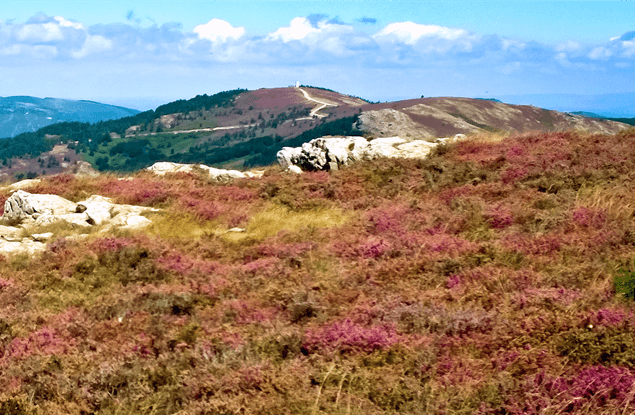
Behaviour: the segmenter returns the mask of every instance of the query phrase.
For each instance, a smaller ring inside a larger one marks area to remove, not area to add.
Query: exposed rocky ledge
[[[164,175],[168,173],[175,173],[184,172],[189,173],[199,169],[207,172],[210,179],[216,181],[227,181],[235,179],[244,178],[261,177],[264,171],[253,171],[243,172],[236,170],[219,169],[201,164],[184,164],[169,162],[158,162],[145,169],[159,175]]]
[[[409,141],[398,137],[379,138],[369,141],[362,137],[351,136],[347,137],[323,137],[311,140],[300,147],[285,147],[277,153],[278,163],[284,168],[294,172],[324,170],[335,170],[354,162],[382,157],[425,158],[435,146],[446,142],[465,138],[464,134],[458,134],[451,138],[440,138],[433,142],[418,140]]]
[[[42,251],[46,248],[45,242],[53,237],[52,233],[36,233],[41,229],[51,225],[62,223],[72,228],[83,229],[98,227],[105,232],[114,228],[129,230],[135,230],[144,228],[152,222],[141,214],[159,210],[141,206],[114,204],[110,198],[94,195],[83,201],[75,203],[56,195],[32,194],[22,190],[17,190],[5,201],[4,213],[0,219],[0,253],[10,254],[21,253],[33,254]]]

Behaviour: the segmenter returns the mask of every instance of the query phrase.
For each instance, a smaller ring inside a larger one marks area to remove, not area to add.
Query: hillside
[[[445,98],[441,97],[410,100],[381,104],[375,104],[362,107],[362,128],[374,135],[393,136],[415,139],[426,139],[449,136],[460,133],[464,134],[485,132],[510,131],[518,132],[537,131],[562,131],[575,129],[605,133],[614,133],[626,127],[621,123],[609,120],[589,118],[582,115],[552,111],[525,105],[512,105],[492,100],[461,98]]]
[[[0,97],[0,138],[13,137],[21,133],[35,131],[50,124],[73,121],[95,123],[101,121],[122,118],[136,114],[140,111],[131,109],[89,101],[78,101],[53,98],[39,98],[27,96],[13,96],[11,97]]]
[[[296,147],[314,138],[327,135],[365,135],[369,137],[399,136],[407,140],[418,139],[431,140],[438,137],[488,132],[560,131],[574,129],[611,134],[627,126],[622,123],[545,110],[528,106],[515,106],[489,100],[458,98],[426,98],[387,103],[370,103],[361,99],[320,88],[304,86],[300,88],[278,88],[249,91],[241,89],[176,101],[130,117],[93,124],[83,123],[66,123],[56,124],[0,143],[1,174],[7,178],[63,172],[62,160],[47,169],[42,169],[41,162],[54,145],[66,144],[64,158],[72,160],[86,160],[101,171],[135,171],[159,161],[170,161],[184,163],[202,163],[214,166],[244,169],[273,163],[278,150],[283,146]]]
[[[632,311],[635,297],[635,129],[611,135],[567,132],[480,135],[438,147],[425,160],[379,159],[328,172],[290,174],[269,166],[262,177],[214,184],[200,170],[157,177],[146,170],[125,177],[106,173],[92,178],[67,175],[50,176],[26,189],[33,194],[56,194],[76,203],[98,194],[114,202],[159,209],[143,214],[152,223],[144,230],[71,227],[58,223],[36,230],[54,233],[42,255],[2,256],[0,265],[0,414],[105,414],[415,414],[618,414],[635,412],[635,316]],[[8,199],[11,190],[2,188],[0,195]],[[42,239],[31,230],[22,236]]]

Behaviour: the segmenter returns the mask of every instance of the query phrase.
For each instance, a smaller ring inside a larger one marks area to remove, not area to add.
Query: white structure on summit
[[[298,81],[296,81],[295,86],[297,88],[301,87],[300,86],[300,82]]]

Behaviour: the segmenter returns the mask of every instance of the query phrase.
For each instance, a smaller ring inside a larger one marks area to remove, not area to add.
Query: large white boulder
[[[24,189],[34,186],[40,183],[42,179],[36,178],[34,179],[27,179],[16,182],[9,185],[4,188],[5,190],[12,191]]]
[[[24,229],[33,232],[49,225],[64,223],[75,228],[89,228],[93,226],[100,226],[106,231],[115,228],[127,230],[138,230],[151,224],[151,220],[141,215],[147,212],[154,212],[160,209],[141,206],[114,204],[110,198],[94,195],[83,201],[76,204],[56,195],[37,195],[18,190],[5,202],[5,212],[2,218],[4,222],[20,224],[18,227],[0,225],[0,253],[9,254],[23,253],[34,254],[45,249],[45,242],[53,237],[53,233],[33,233],[31,237],[23,238]]]
[[[51,215],[47,214],[39,216],[35,221],[35,222],[27,225],[28,228],[40,228],[46,226],[60,223],[64,223],[72,227],[87,228],[91,226],[88,220],[88,215],[85,213],[68,213],[70,214],[55,215]]]
[[[299,148],[287,147],[283,147],[282,150],[278,151],[277,156],[277,160],[280,165],[285,169],[289,168],[290,166],[295,165],[295,161],[301,153],[302,148],[298,147]]]
[[[88,218],[88,222],[92,225],[100,226],[109,221],[112,217],[112,212],[115,205],[110,198],[97,195],[91,195],[88,199],[77,204],[77,212],[82,212],[86,214]]]
[[[16,227],[0,225],[0,238],[7,240],[21,240],[22,229]]]
[[[31,194],[22,190],[17,190],[5,201],[3,219],[6,222],[12,224],[35,220],[42,215],[62,215],[76,212],[76,204],[61,197],[56,195]]]
[[[169,162],[157,162],[150,166],[145,169],[159,175],[164,175],[170,173],[186,172],[187,174],[193,170],[194,165]]]
[[[211,179],[215,181],[227,181],[240,178],[251,177],[242,172],[235,170],[218,169],[201,164],[185,164],[169,162],[158,162],[150,166],[145,169],[159,175],[164,175],[170,173],[186,172],[187,173],[192,172],[197,168],[206,171]]]
[[[361,137],[321,137],[305,143],[300,147],[284,147],[277,154],[278,163],[285,169],[295,172],[299,169],[308,171],[325,170],[333,170],[354,162],[384,157],[417,158],[425,158],[436,145],[466,138],[461,133],[454,137],[439,139],[435,143],[422,140],[415,140],[409,141],[399,137],[387,137],[379,138],[369,141]]]
[[[198,168],[202,169],[207,171],[209,175],[209,178],[215,181],[226,181],[248,177],[245,174],[237,170],[219,169],[200,164],[202,165],[197,165]]]
[[[13,255],[26,253],[30,256],[43,252],[46,248],[46,244],[41,242],[36,241],[27,239],[24,239],[20,241],[8,241],[0,240],[0,253],[5,254]]]
[[[392,157],[414,158],[419,159],[424,158],[428,156],[430,152],[437,144],[421,140],[417,140],[409,142],[398,145],[398,154]]]
[[[312,171],[319,170],[333,170],[364,158],[367,150],[368,144],[367,140],[362,137],[322,137],[310,141],[297,148],[285,147],[277,153],[277,158],[278,162],[283,168],[288,169],[292,166],[296,166],[304,170]]]

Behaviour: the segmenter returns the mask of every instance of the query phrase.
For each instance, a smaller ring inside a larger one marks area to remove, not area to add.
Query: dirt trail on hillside
[[[306,99],[320,104],[319,106],[315,108],[310,112],[309,117],[307,117],[296,119],[296,121],[299,120],[311,119],[315,116],[322,118],[327,116],[327,115],[317,113],[328,106],[337,107],[338,105],[320,101],[312,97],[303,89],[299,87],[297,88],[302,92]]]
[[[302,92],[306,99],[321,104],[310,112],[309,117],[303,117],[294,119],[294,121],[311,120],[315,117],[322,118],[327,117],[327,115],[318,113],[323,109],[329,106],[336,107],[339,105],[321,101],[311,97],[304,89],[297,87]],[[181,134],[201,132],[209,132],[234,129],[239,128],[249,128],[258,124],[248,124],[246,125],[238,125],[209,128],[205,128],[186,130],[171,131],[160,133],[163,134],[167,133],[176,134]],[[160,134],[155,132],[156,133],[129,134],[125,135],[126,138],[150,136]]]

